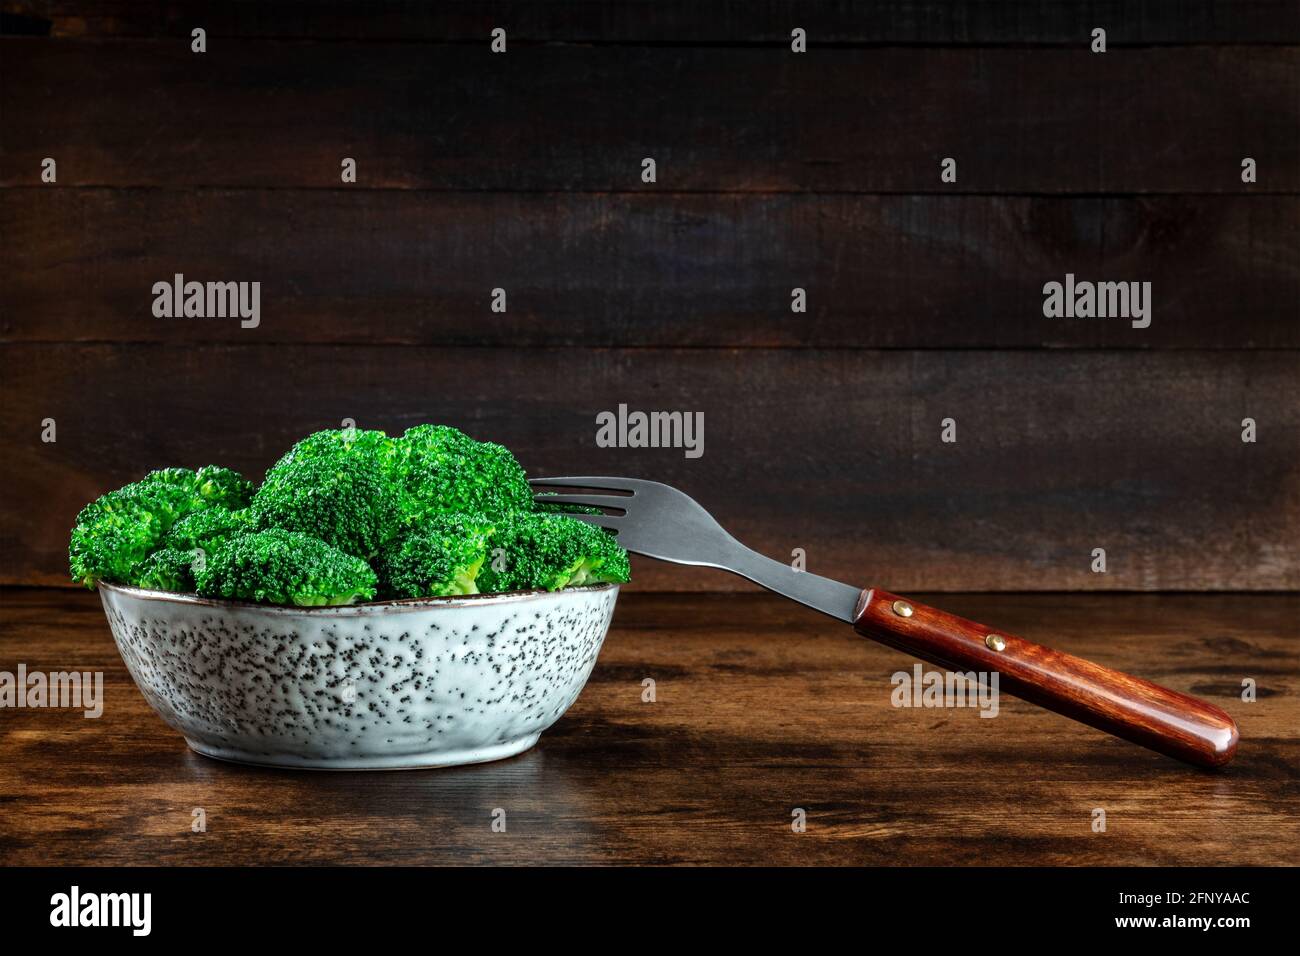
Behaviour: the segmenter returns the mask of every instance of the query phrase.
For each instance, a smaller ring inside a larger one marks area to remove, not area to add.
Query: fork
[[[658,482],[629,478],[586,476],[531,479],[534,488],[583,488],[614,492],[605,494],[538,492],[537,501],[606,510],[606,514],[571,514],[574,518],[612,530],[626,550],[671,563],[718,568],[738,574],[768,589],[852,625],[859,634],[953,671],[999,672],[1001,687],[1018,697],[1121,738],[1197,766],[1218,768],[1233,758],[1238,739],[1237,725],[1225,711],[1207,702],[876,588],[861,589],[809,573],[761,555],[738,542],[697,501],[675,488]]]

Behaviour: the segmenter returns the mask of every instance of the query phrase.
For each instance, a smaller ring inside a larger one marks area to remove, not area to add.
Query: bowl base
[[[488,747],[434,751],[381,756],[344,756],[336,758],[313,758],[290,754],[269,754],[224,747],[216,747],[186,739],[191,750],[203,756],[226,762],[275,768],[346,771],[426,769],[457,766],[494,761],[514,756],[531,748],[541,736],[537,733]]]

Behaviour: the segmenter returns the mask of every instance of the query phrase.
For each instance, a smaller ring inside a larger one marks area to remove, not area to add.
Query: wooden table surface
[[[981,719],[976,710],[893,708],[890,675],[915,661],[855,636],[847,627],[767,595],[624,595],[602,655],[580,700],[532,751],[504,762],[445,770],[341,774],[263,770],[223,764],[194,755],[149,709],[124,670],[95,594],[18,588],[0,592],[0,670],[103,670],[106,708],[98,720],[72,710],[0,709],[0,856],[9,864],[452,864],[456,863],[849,864],[1294,864],[1300,844],[1300,642],[1300,595],[916,595],[923,600],[1204,697],[1233,713],[1243,734],[1238,759],[1222,773],[1199,772],[1004,696],[996,719]],[[1257,683],[1257,702],[1239,699],[1244,677]],[[792,832],[794,808],[807,811],[807,832]],[[207,832],[191,832],[194,808],[205,811]],[[642,702],[644,678],[655,680],[656,701]],[[491,829],[495,809],[505,809],[506,833]],[[1092,829],[1097,808],[1105,810],[1105,833]]]

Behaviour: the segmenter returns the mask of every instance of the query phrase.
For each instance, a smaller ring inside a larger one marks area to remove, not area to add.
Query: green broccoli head
[[[207,557],[202,568],[195,572],[197,593],[202,596],[283,605],[310,606],[341,605],[374,598],[377,583],[375,574],[366,561],[337,549],[310,535],[281,528],[238,535]]]
[[[241,508],[248,505],[252,485],[230,469],[208,466],[196,472],[186,468],[170,468],[152,472],[140,480],[108,493],[85,507],[78,516],[71,534],[69,548],[70,573],[74,580],[93,588],[97,580],[125,583],[137,565],[162,544],[164,537],[175,522],[186,515],[212,507]]]
[[[154,552],[134,569],[127,582],[133,586],[146,589],[181,593],[194,591],[193,563],[195,552],[166,547]]]
[[[281,529],[309,534],[352,555],[368,559],[402,528],[400,458],[393,441],[381,431],[342,430],[317,432],[299,442],[269,470],[252,503],[257,526],[263,530]]]
[[[238,473],[226,468],[215,466],[204,466],[197,471],[194,478],[195,492],[210,505],[217,505],[233,511],[244,508],[250,503],[253,493],[253,483],[245,479]]]
[[[196,591],[207,596],[306,606],[347,603],[373,597],[379,584],[386,597],[416,597],[561,587],[629,579],[628,557],[612,535],[563,513],[600,511],[534,500],[522,467],[503,445],[476,441],[453,427],[424,425],[394,440],[381,431],[324,430],[301,440],[270,469],[258,491],[237,473],[220,467],[164,469],[98,499],[81,511],[71,535],[69,554],[72,577],[92,588],[100,579],[167,591]]]
[[[167,533],[164,542],[167,547],[187,552],[200,549],[206,552],[214,551],[232,537],[254,529],[254,518],[251,510],[230,511],[224,508],[213,507],[189,514],[178,520]]]
[[[488,540],[494,525],[482,515],[449,514],[426,517],[419,525],[382,548],[374,564],[378,574],[381,596],[397,598],[412,598],[479,593],[475,580],[487,554]]]
[[[477,441],[450,426],[422,425],[408,430],[398,442],[403,460],[405,509],[408,521],[416,525],[427,515],[445,513],[481,514],[490,517],[533,509],[532,494],[523,469],[509,450],[499,444]]]
[[[499,521],[489,540],[490,558],[476,580],[482,593],[540,589],[550,590],[604,582],[625,582],[631,577],[628,555],[614,537],[599,527],[562,515],[533,512],[508,515]]]

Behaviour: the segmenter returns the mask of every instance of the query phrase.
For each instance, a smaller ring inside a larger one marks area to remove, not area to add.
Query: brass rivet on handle
[[[907,602],[903,600],[896,600],[892,605],[892,609],[896,615],[906,618],[911,617],[913,613],[913,607]]]
[[[995,634],[988,634],[985,638],[985,643],[988,648],[996,652],[1002,652],[1006,645],[1005,639],[999,635]]]

